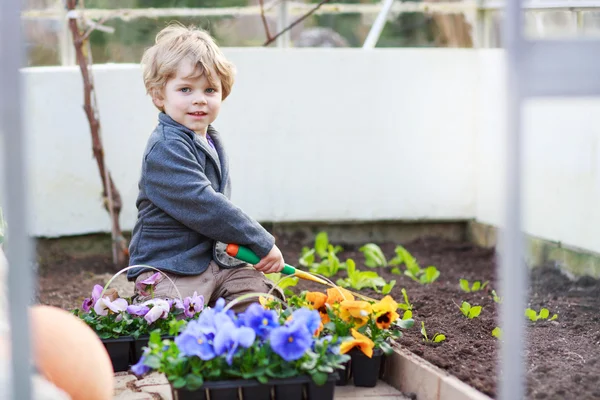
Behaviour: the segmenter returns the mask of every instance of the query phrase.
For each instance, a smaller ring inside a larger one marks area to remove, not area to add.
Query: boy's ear
[[[152,98],[154,104],[157,108],[162,109],[164,108],[164,101],[162,97],[163,96],[157,95]]]

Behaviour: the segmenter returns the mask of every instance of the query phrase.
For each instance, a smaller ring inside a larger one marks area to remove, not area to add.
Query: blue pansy
[[[277,313],[272,310],[267,310],[257,303],[253,303],[247,309],[244,314],[240,315],[240,320],[243,320],[244,325],[253,329],[260,338],[264,339],[268,337],[270,331],[274,328],[279,326]]]
[[[151,369],[150,367],[144,364],[145,360],[145,354],[141,356],[141,357],[137,363],[131,366],[131,370],[135,375],[139,377],[150,371]]]
[[[296,321],[287,326],[281,326],[273,329],[270,334],[270,343],[273,351],[287,361],[293,361],[302,357],[311,346],[313,342],[313,335],[308,329],[307,325],[300,321]]]
[[[255,339],[256,335],[253,329],[246,327],[237,327],[233,321],[228,315],[222,313],[215,316],[215,322],[219,328],[214,340],[214,348],[216,355],[220,356],[226,353],[226,361],[230,366],[232,363],[233,357],[239,345],[240,346],[247,348],[251,346]]]
[[[175,338],[175,342],[181,353],[188,356],[197,356],[203,360],[207,361],[215,357],[215,352],[211,342],[211,338],[203,332],[202,328],[203,328],[199,321],[192,320],[188,324],[185,330],[180,335]]]
[[[310,310],[306,308],[300,308],[292,313],[291,318],[291,324],[300,323],[305,325],[311,334],[313,334],[317,331],[320,326],[321,322],[321,318],[319,312],[315,310]]]

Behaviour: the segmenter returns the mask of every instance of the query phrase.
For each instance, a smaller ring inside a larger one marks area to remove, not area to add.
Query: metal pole
[[[281,0],[278,10],[278,29],[280,33],[282,31],[290,25],[289,20],[289,5],[287,0]],[[277,38],[277,47],[282,48],[288,48],[290,43],[290,36],[291,30],[289,30]]]
[[[363,49],[370,49],[374,48],[380,37],[382,31],[386,23],[388,15],[390,11],[393,4],[394,0],[384,0],[382,7],[373,24],[367,36],[363,45]]]
[[[501,306],[500,318],[503,335],[499,368],[500,385],[499,400],[515,400],[524,398],[524,368],[522,356],[524,347],[524,314],[526,298],[527,269],[523,260],[523,239],[521,227],[521,106],[524,98],[521,88],[519,72],[521,61],[525,55],[522,33],[523,29],[521,5],[521,0],[507,0],[504,22],[504,42],[506,50],[506,69],[507,85],[506,110],[507,114],[506,153],[505,224],[503,232],[500,271],[501,288],[504,300]]]
[[[12,398],[18,400],[29,400],[31,396],[31,361],[28,307],[32,299],[32,283],[31,246],[28,235],[26,190],[28,185],[25,168],[24,145],[25,141],[21,121],[21,79],[19,70],[22,66],[24,51],[20,17],[21,11],[21,0],[1,0],[0,5],[0,68],[0,133],[3,137],[4,149],[2,170],[5,175],[3,193],[6,206],[5,214],[8,223],[6,251],[9,264],[8,275],[8,285],[9,319],[11,335],[11,390]]]

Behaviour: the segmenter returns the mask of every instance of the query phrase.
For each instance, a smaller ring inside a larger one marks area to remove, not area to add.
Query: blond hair
[[[216,85],[216,81],[212,75],[211,70],[215,71],[221,82],[222,99],[224,100],[230,93],[234,82],[235,68],[233,64],[227,60],[209,33],[194,26],[186,27],[178,23],[172,23],[157,34],[154,45],[144,52],[141,62],[143,70],[143,79],[148,94],[154,99],[162,96],[163,90],[168,80],[174,76],[181,62],[188,59],[197,66],[201,74],[205,74],[211,84]]]

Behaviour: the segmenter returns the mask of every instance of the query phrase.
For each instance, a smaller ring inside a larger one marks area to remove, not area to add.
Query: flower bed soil
[[[421,285],[404,276],[391,274],[388,269],[374,269],[385,279],[398,281],[391,294],[398,303],[402,301],[401,288],[406,288],[414,310],[415,327],[407,330],[399,341],[401,345],[435,365],[444,369],[475,388],[492,397],[496,396],[496,359],[499,343],[490,333],[497,324],[498,308],[489,295],[489,290],[496,288],[494,251],[469,244],[431,238],[403,244],[413,255],[422,267],[434,265],[441,271],[441,277],[431,285]],[[542,306],[559,315],[557,321],[528,323],[526,359],[528,399],[600,399],[600,386],[596,384],[600,371],[600,282],[589,278],[582,278],[575,282],[570,281],[554,268],[542,267],[531,270],[530,306],[537,310]],[[110,256],[69,259],[66,255],[55,262],[49,261],[42,264],[44,275],[40,278],[39,302],[69,309],[79,306],[84,297],[88,296],[94,283],[92,275],[85,266],[92,265],[95,273],[112,271]],[[288,263],[296,265],[302,245],[295,241],[279,240],[280,247]],[[460,279],[491,281],[485,292],[463,293],[458,284]],[[481,317],[471,320],[464,318],[457,306],[463,301],[483,306]],[[347,245],[339,256],[341,261],[351,257],[360,269],[365,269],[364,258],[356,246]],[[446,341],[437,345],[426,345],[421,339],[420,323],[424,320],[429,337],[437,333],[446,334]],[[297,289],[323,291],[327,288],[316,283],[301,281]],[[388,260],[393,257],[396,243],[380,244]],[[363,290],[364,295],[380,298],[373,290]],[[334,281],[339,277],[345,277],[345,271],[340,271]]]

